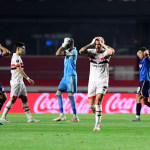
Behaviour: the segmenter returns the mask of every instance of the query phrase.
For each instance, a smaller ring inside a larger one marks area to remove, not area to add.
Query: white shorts
[[[107,93],[108,86],[105,86],[100,83],[101,82],[93,81],[89,81],[88,88],[88,97],[90,98],[91,96],[91,98],[97,95],[97,94],[101,94],[105,95],[106,91]]]
[[[18,97],[19,98],[23,96],[27,96],[27,93],[26,88],[24,82],[22,82],[10,81],[11,89],[11,93],[10,97]]]

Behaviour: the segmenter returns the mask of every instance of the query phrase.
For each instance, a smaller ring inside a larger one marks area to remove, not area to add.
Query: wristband
[[[28,77],[25,79],[29,80],[31,78]]]

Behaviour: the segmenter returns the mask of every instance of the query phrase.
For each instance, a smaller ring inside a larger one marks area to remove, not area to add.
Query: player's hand
[[[62,47],[64,47],[64,49],[67,45],[71,43],[71,39],[69,38],[64,38],[64,42],[62,43]]]
[[[148,57],[149,55],[149,50],[145,50],[144,53],[144,57]]]
[[[32,79],[28,79],[28,82],[32,85],[34,85],[34,81]]]
[[[95,43],[95,39],[96,41],[97,37],[95,37],[90,44],[90,45],[94,45]]]

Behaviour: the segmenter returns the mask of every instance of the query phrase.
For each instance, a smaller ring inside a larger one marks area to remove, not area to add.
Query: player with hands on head
[[[0,82],[0,112],[4,104],[7,99],[7,96],[4,88],[2,84]],[[11,53],[8,49],[4,47],[0,44],[0,58],[10,55]],[[1,123],[0,121],[0,125],[3,125],[2,121]]]
[[[95,126],[93,130],[94,131],[99,131],[101,127],[102,109],[102,101],[105,94],[108,88],[109,76],[109,61],[111,57],[115,53],[114,49],[106,45],[103,37],[95,37],[90,44],[87,45],[81,48],[79,52],[80,54],[88,56],[90,60],[90,71],[88,87],[88,99],[89,105],[92,111],[95,115]],[[95,48],[92,48],[93,47]]]
[[[56,94],[58,101],[60,112],[60,116],[52,121],[65,121],[66,119],[65,114],[64,116],[63,101],[62,94],[63,92],[67,92],[69,96],[69,100],[70,100],[73,113],[73,119],[69,120],[72,122],[78,122],[79,120],[78,116],[77,115],[76,107],[76,103],[74,95],[77,91],[77,80],[76,65],[77,57],[78,53],[75,47],[74,46],[74,40],[71,38],[64,38],[64,42],[63,42],[61,47],[57,50],[56,55],[57,56],[65,56],[64,67],[64,76],[61,81],[58,87]]]
[[[29,108],[28,103],[27,93],[25,85],[23,81],[23,77],[24,78],[32,85],[34,84],[34,81],[28,77],[24,71],[24,66],[23,62],[21,58],[21,55],[25,54],[25,44],[21,42],[17,42],[19,43],[16,43],[15,48],[16,52],[14,53],[13,54],[11,61],[11,78],[10,82],[11,88],[10,100],[7,103],[4,109],[1,119],[2,122],[9,122],[6,118],[6,116],[14,103],[16,102],[17,98],[20,98],[22,101],[22,106],[25,113],[28,119],[28,122],[36,122],[40,121],[35,119],[31,116]]]

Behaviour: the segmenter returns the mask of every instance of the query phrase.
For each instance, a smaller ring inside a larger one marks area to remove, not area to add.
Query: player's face
[[[137,52],[137,56],[141,59],[145,58],[144,57],[144,52],[140,50]]]
[[[25,54],[25,46],[20,47],[18,48],[19,52],[20,55]]]
[[[97,52],[100,52],[101,51],[101,47],[102,47],[99,41],[96,41],[95,44],[95,48]]]

